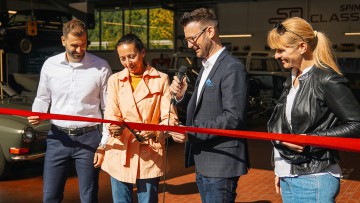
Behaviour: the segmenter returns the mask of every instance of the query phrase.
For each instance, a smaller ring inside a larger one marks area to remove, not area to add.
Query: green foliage
[[[101,31],[102,50],[113,50],[117,41],[125,34],[132,33],[136,34],[150,49],[173,49],[173,12],[159,8],[153,9],[123,10],[116,9],[103,11],[96,11],[95,15],[96,25],[94,29],[89,31],[89,39],[92,43],[88,48],[97,50],[100,49],[99,40],[100,42],[100,29]],[[101,27],[99,23],[100,13],[101,15]],[[125,19],[125,23],[122,23],[123,19]],[[149,41],[147,38],[149,31]],[[149,11],[149,20],[147,17]]]

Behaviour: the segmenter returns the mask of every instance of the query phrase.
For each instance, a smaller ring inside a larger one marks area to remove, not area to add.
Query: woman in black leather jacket
[[[284,90],[278,102],[268,123],[268,132],[285,133],[319,136],[360,137],[360,107],[347,85],[347,81],[342,75],[334,59],[335,58],[330,41],[322,32],[314,31],[309,23],[299,17],[293,17],[275,25],[268,35],[268,43],[271,48],[276,50],[275,58],[281,60],[284,68],[292,69],[291,76],[284,84]],[[313,146],[303,146],[285,142],[273,141],[274,148],[275,180],[275,185],[277,193],[281,192],[283,202],[334,202],[340,187],[341,170],[338,164],[339,158],[337,151]]]

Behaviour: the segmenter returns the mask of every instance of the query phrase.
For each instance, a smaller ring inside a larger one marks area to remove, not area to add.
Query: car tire
[[[21,53],[24,54],[29,54],[32,50],[32,43],[30,39],[28,38],[23,38],[19,40],[19,42],[18,47]]]
[[[6,160],[3,152],[0,146],[0,180],[3,180],[7,175],[9,171],[9,164]]]

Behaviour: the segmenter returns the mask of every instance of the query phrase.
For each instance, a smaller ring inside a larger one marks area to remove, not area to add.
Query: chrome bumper
[[[41,153],[34,154],[22,155],[16,155],[11,157],[12,160],[15,161],[22,161],[33,160],[45,157],[45,152]]]

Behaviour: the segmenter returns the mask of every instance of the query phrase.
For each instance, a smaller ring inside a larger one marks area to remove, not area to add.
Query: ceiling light
[[[241,38],[252,37],[252,34],[234,34],[232,35],[221,35],[218,37],[223,38]]]
[[[360,32],[347,32],[349,33],[344,33],[345,36],[356,36],[360,35]]]

